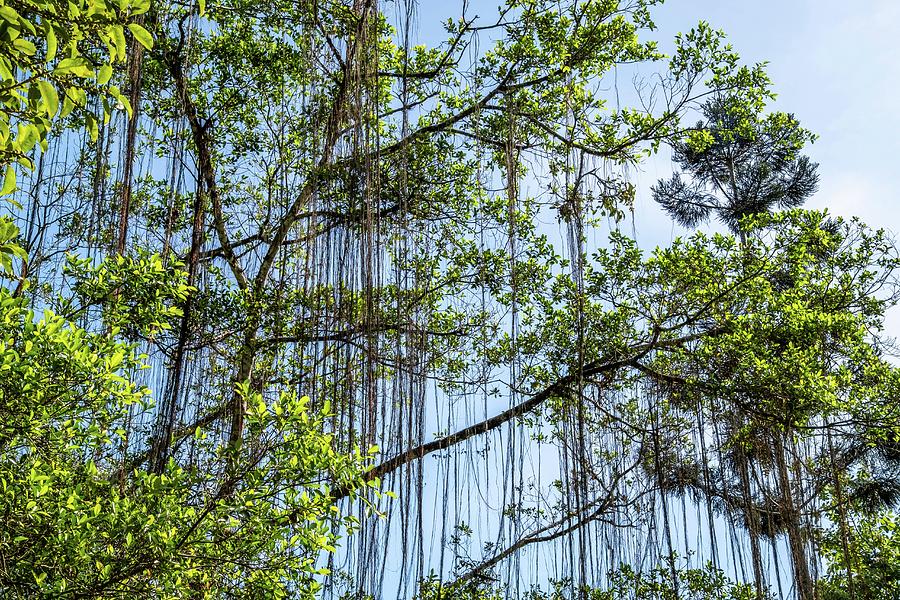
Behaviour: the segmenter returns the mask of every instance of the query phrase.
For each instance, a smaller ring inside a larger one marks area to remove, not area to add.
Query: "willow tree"
[[[761,66],[743,66],[721,35],[703,23],[677,39],[668,58],[646,37],[653,29],[650,0],[510,0],[489,17],[471,15],[466,3],[443,25],[444,39],[418,45],[415,2],[364,0],[228,0],[215,3],[155,3],[142,19],[154,45],[132,44],[126,67],[113,73],[136,117],[96,119],[97,135],[61,134],[48,148],[53,160],[34,179],[19,216],[35,233],[27,245],[34,267],[28,301],[69,311],[87,328],[111,332],[123,301],[138,309],[154,297],[96,274],[89,262],[118,254],[104,265],[126,264],[146,250],[161,254],[164,268],[181,272],[188,288],[170,331],[119,329],[117,335],[144,348],[153,368],[133,375],[149,386],[158,402],[131,415],[118,457],[123,472],[142,469],[157,477],[174,467],[213,473],[227,483],[215,489],[228,499],[239,493],[240,458],[258,454],[278,430],[260,424],[257,400],[273,403],[283,394],[309,397],[313,415],[330,406],[329,428],[339,454],[377,448],[382,459],[364,478],[400,497],[383,505],[385,519],[371,519],[359,508],[361,531],[322,563],[333,593],[413,596],[420,581],[502,579],[510,596],[536,576],[568,580],[568,590],[596,584],[611,565],[640,559],[635,540],[659,540],[647,532],[658,505],[658,482],[641,475],[649,449],[630,429],[669,418],[655,407],[643,360],[720,333],[700,292],[639,299],[670,278],[635,262],[635,248],[623,243],[591,268],[589,241],[607,217],[621,218],[635,197],[627,172],[661,144],[697,140],[682,120],[725,91],[748,115],[761,111],[772,91]],[[645,73],[622,105],[609,91],[620,73]],[[546,455],[555,456],[544,469],[526,469],[526,458]],[[590,535],[606,535],[612,552],[596,553]],[[328,493],[342,500],[354,486],[333,481]],[[711,270],[703,276],[726,282],[734,273]],[[60,248],[80,253],[81,259],[60,260]],[[636,476],[647,486],[623,493]],[[279,480],[285,492],[303,486]]]

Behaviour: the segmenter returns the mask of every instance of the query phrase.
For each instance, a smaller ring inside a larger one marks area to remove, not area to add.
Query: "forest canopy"
[[[655,39],[654,0],[507,0],[498,8],[461,2],[436,39],[419,44],[420,5],[413,0],[231,0],[190,3],[161,0],[0,0],[0,201],[0,593],[11,598],[211,598],[628,599],[895,598],[899,592],[900,376],[883,319],[900,297],[898,247],[886,231],[802,207],[820,186],[819,166],[803,153],[816,137],[793,115],[770,108],[776,92],[763,64],[745,64],[720,31],[702,21],[673,40]],[[643,247],[619,225],[640,218],[635,171],[658,153],[671,153],[676,172],[645,190],[676,223],[693,231],[653,250]]]

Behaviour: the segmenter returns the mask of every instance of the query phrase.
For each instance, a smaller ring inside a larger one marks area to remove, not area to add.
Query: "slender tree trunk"
[[[854,580],[854,560],[851,552],[844,493],[841,473],[836,460],[831,431],[830,427],[826,427],[827,441],[835,489],[835,497],[838,509],[841,542],[850,600],[856,599]]]
[[[795,584],[798,600],[814,600],[815,596],[814,584],[810,574],[803,537],[799,521],[799,513],[794,502],[791,485],[791,481],[786,460],[785,437],[787,433],[774,435],[775,449],[775,456],[782,499],[782,508],[787,525],[786,526],[793,567]]]
[[[758,596],[762,597],[764,588],[764,582],[761,553],[759,539],[759,525],[757,521],[756,508],[752,496],[748,460],[746,456],[742,454],[740,458],[740,472],[742,493],[745,506],[753,567],[755,588]]]
[[[131,89],[129,99],[132,109],[132,115],[128,122],[122,180],[122,191],[119,210],[118,236],[116,249],[118,254],[123,254],[126,246],[132,187],[137,129],[139,121],[142,86],[142,72],[143,46],[136,41],[132,41],[128,72]],[[137,18],[135,22],[142,25],[144,21],[143,15]]]

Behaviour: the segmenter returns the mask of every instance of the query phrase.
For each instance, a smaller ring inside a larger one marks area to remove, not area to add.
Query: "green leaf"
[[[15,77],[10,69],[10,65],[8,59],[4,57],[0,57],[0,76],[3,80],[13,82],[11,81],[15,81]]]
[[[112,65],[107,64],[103,64],[100,68],[97,73],[97,83],[100,85],[106,85],[112,77],[113,71]]]
[[[33,56],[36,52],[36,48],[33,43],[23,38],[18,38],[13,41],[13,47],[14,47],[23,53],[29,56]]]
[[[133,0],[131,3],[131,14],[136,15],[144,14],[149,11],[150,5],[150,0]]]
[[[69,75],[73,75],[77,77],[86,78],[93,77],[94,73],[90,66],[89,61],[83,57],[65,58],[59,62],[54,70],[54,74],[60,76]]]
[[[118,104],[115,108],[120,109],[124,109],[130,117],[132,115],[133,111],[131,104],[127,97],[121,92],[117,86],[110,86],[108,91],[111,96],[116,99]]]
[[[110,28],[110,34],[117,50],[117,58],[123,61],[126,57],[127,46],[123,27],[120,25],[115,25]]]
[[[40,92],[41,98],[44,104],[47,114],[51,117],[55,116],[59,108],[59,100],[57,90],[53,84],[46,80],[39,80],[37,84]]]
[[[90,137],[93,142],[97,141],[99,134],[99,130],[98,121],[96,117],[90,113],[85,114],[86,125]]]
[[[13,165],[8,165],[6,171],[2,188],[0,188],[0,196],[10,195],[16,188],[16,174]]]
[[[153,48],[153,39],[150,33],[140,25],[133,23],[129,23],[128,27],[134,37],[145,49],[149,50]]]
[[[81,88],[77,87],[70,87],[67,91],[67,95],[72,101],[76,106],[82,107],[86,107],[87,103],[87,96],[85,90]]]
[[[18,227],[8,217],[0,218],[0,241],[5,245],[11,240],[12,240],[18,235],[19,231]]]
[[[18,13],[11,7],[7,5],[2,5],[0,8],[0,17],[12,25],[18,25],[21,19]]]
[[[12,26],[18,29],[21,18],[17,12],[10,6],[2,5],[4,6],[0,6],[0,18],[1,18]]]
[[[71,98],[70,98],[68,94],[65,94],[63,100],[63,105],[59,117],[64,118],[68,116],[72,111],[74,109],[75,105]]]
[[[57,40],[55,32],[52,26],[48,26],[46,32],[46,62],[50,62],[55,59],[57,51]]]
[[[20,147],[20,151],[27,154],[37,143],[41,137],[37,126],[33,124],[24,124],[19,126],[17,141]]]

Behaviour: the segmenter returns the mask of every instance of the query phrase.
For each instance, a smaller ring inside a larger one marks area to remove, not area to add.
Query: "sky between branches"
[[[820,163],[821,189],[806,206],[825,209],[843,216],[860,216],[867,223],[900,232],[900,59],[900,3],[896,0],[872,0],[865,2],[841,0],[669,0],[655,11],[661,41],[703,19],[723,30],[747,62],[767,61],[778,97],[772,108],[794,113],[803,125],[821,137],[807,152],[813,160]],[[646,188],[639,190],[637,234],[670,238],[670,220],[656,210]],[[649,162],[645,170],[650,181],[668,175],[673,169],[669,160]]]
[[[653,35],[663,51],[671,50],[673,37],[703,20],[724,31],[746,63],[766,61],[778,97],[770,108],[795,114],[803,125],[821,137],[805,151],[820,167],[820,190],[805,206],[814,209],[826,208],[833,214],[847,217],[858,216],[871,226],[883,227],[900,236],[900,37],[900,0],[670,0],[653,9],[658,30]],[[677,170],[665,151],[645,163],[635,175],[637,190],[634,219],[620,225],[634,235],[644,248],[669,244],[676,236],[687,234],[659,209],[651,198],[650,185]],[[440,22],[458,15],[462,3],[419,0],[417,14],[418,42],[430,43],[442,38]],[[489,17],[497,13],[495,0],[469,0],[467,14]],[[887,320],[889,335],[900,336],[900,311],[894,310]]]
[[[857,216],[872,227],[883,227],[900,237],[900,47],[900,0],[669,0],[655,11],[660,41],[671,39],[676,32],[687,30],[700,18],[725,31],[741,56],[748,62],[766,61],[778,96],[772,108],[794,113],[802,124],[821,137],[805,151],[819,165],[820,188],[806,206],[846,217]],[[667,156],[647,163],[639,180],[635,232],[644,247],[669,242],[673,237],[685,233],[653,204],[648,185],[675,170]],[[900,337],[900,311],[896,308],[887,315],[886,330],[890,337]]]

